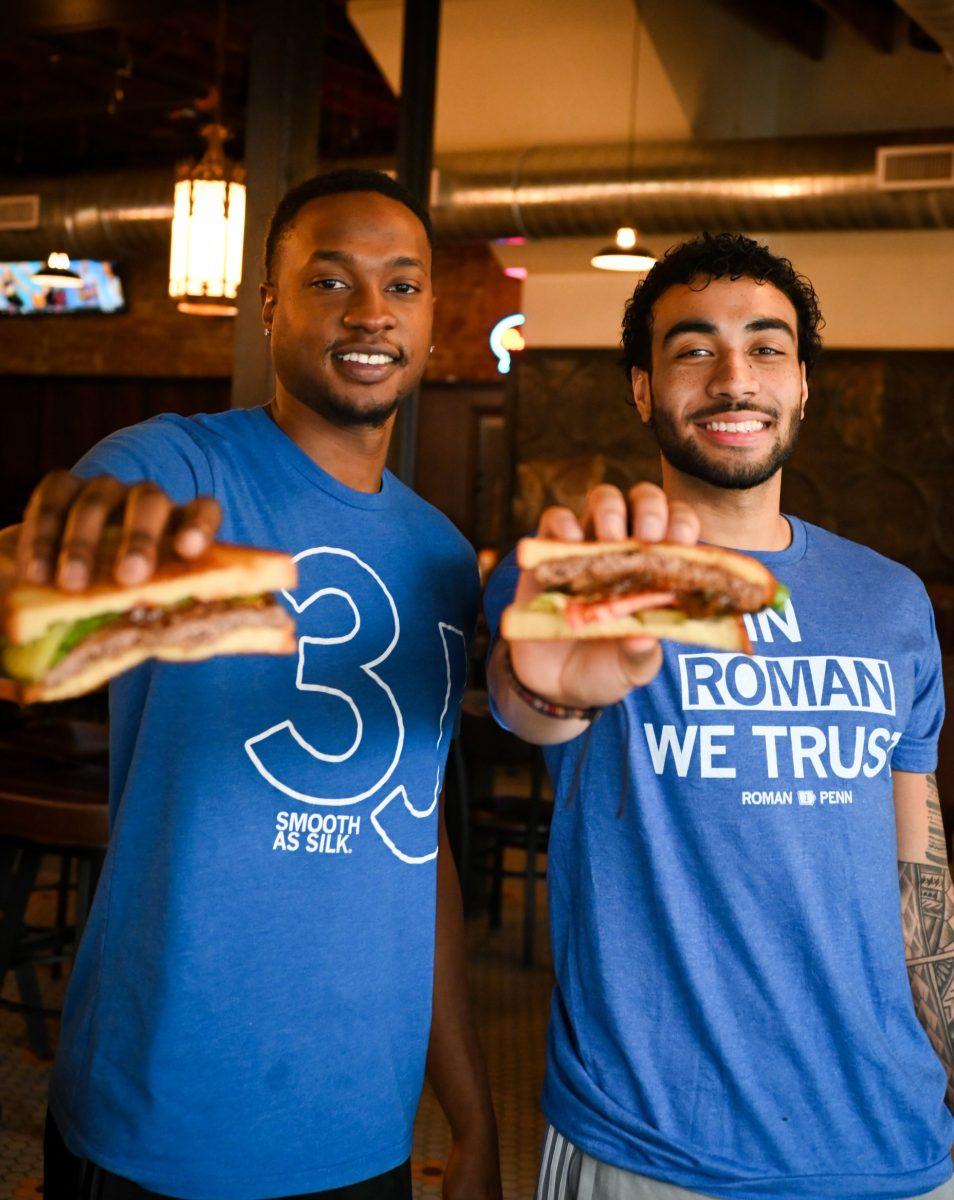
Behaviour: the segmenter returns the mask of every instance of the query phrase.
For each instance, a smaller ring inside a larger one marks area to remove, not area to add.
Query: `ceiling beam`
[[[830,14],[848,25],[871,46],[880,53],[889,54],[896,48],[901,24],[901,15],[893,0],[816,0],[817,4]]]
[[[716,0],[720,5],[769,38],[790,48],[814,61],[821,61],[824,55],[828,23],[828,15],[810,0],[778,0],[768,3],[764,0]]]
[[[256,5],[252,28],[244,162],[247,174],[247,202],[242,282],[239,288],[231,398],[232,408],[251,407],[265,403],[273,393],[274,381],[268,345],[263,336],[259,287],[262,277],[261,253],[272,212],[288,189],[316,172],[317,166],[325,7],[314,0],[269,0]]]
[[[30,0],[30,3],[0,4],[0,34],[5,35],[28,33],[71,33],[102,28],[111,28],[144,24],[173,17],[194,15],[204,10],[214,12],[214,6],[206,0]]]

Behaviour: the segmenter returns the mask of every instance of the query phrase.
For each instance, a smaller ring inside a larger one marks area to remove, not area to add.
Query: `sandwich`
[[[69,593],[52,586],[18,583],[13,580],[13,550],[17,529],[5,531],[6,555],[0,546],[0,698],[25,704],[66,699],[90,692],[115,676],[151,658],[174,662],[189,662],[227,654],[289,654],[297,648],[292,617],[270,593],[295,587],[298,571],[290,555],[215,542],[199,559],[185,561],[164,554],[152,578],[139,585],[120,586],[110,576],[116,541],[108,542],[95,568],[91,585],[83,592]]]
[[[789,594],[768,569],[750,556],[713,546],[628,541],[575,543],[527,537],[517,545],[517,564],[531,575],[541,591],[527,604],[511,604],[503,613],[500,632],[506,640],[609,639],[649,636],[745,653],[752,651],[742,616],[770,606],[782,609]]]

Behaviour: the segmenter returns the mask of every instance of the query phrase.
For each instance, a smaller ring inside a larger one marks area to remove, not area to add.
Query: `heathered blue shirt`
[[[206,1200],[255,1200],[338,1187],[382,1173],[407,1158],[423,1076],[432,998],[438,791],[463,683],[478,598],[474,552],[449,522],[387,472],[376,495],[353,491],[320,469],[259,409],[186,419],[167,415],[111,436],[82,460],[78,472],[158,481],[179,503],[208,493],[224,507],[223,540],[288,551],[298,559],[299,586],[281,600],[297,617],[298,651],[290,656],[231,656],[194,664],[144,664],[111,685],[111,839],[103,874],[70,984],[51,1090],[51,1109],[71,1150],[159,1194]]]
[[[547,868],[555,971],[543,1104],[552,1125],[599,1160],[709,1195],[746,1200],[885,1200],[928,1192],[951,1176],[952,1121],[944,1103],[946,1074],[915,1014],[904,958],[891,771],[931,772],[943,713],[940,660],[931,607],[922,585],[909,571],[856,544],[790,517],[794,540],[784,552],[756,554],[792,591],[787,609],[747,619],[755,657],[667,643],[660,675],[597,718],[591,733],[545,751],[557,794]],[[493,575],[484,601],[493,630],[517,583],[512,558]]]

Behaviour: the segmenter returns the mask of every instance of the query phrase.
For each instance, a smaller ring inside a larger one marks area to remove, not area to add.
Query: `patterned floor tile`
[[[546,1019],[551,981],[546,926],[541,918],[537,939],[541,964],[528,970],[520,966],[521,895],[519,882],[512,882],[506,887],[502,929],[488,930],[486,918],[478,915],[468,921],[471,989],[480,1039],[487,1059],[499,1126],[505,1200],[532,1200],[543,1121],[539,1109]],[[0,1200],[39,1200],[38,1186],[42,1171],[42,1133],[50,1064],[30,1054],[22,1017],[0,1009]],[[449,1131],[433,1091],[426,1086],[416,1119],[412,1165],[414,1200],[440,1200],[440,1172],[449,1146]],[[45,973],[40,981],[45,1005],[60,1006],[66,980],[54,981]],[[18,998],[10,981],[2,994],[11,1000]],[[545,899],[541,894],[538,911],[545,913]]]

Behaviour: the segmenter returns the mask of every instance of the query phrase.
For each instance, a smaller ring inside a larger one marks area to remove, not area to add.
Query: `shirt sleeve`
[[[941,652],[936,632],[933,608],[924,588],[920,585],[919,605],[912,619],[917,620],[924,631],[924,643],[916,665],[915,676],[915,694],[907,724],[893,753],[891,765],[893,769],[921,773],[933,772],[937,765],[937,743],[945,712]]]
[[[490,634],[490,648],[495,643],[502,613],[505,607],[511,603],[514,597],[519,579],[519,569],[516,563],[516,551],[511,551],[500,563],[493,572],[486,586],[483,600],[484,612]]]
[[[483,601],[484,612],[489,631],[488,660],[495,646],[501,618],[504,609],[514,598],[520,574],[516,561],[515,551],[511,551],[501,562],[493,572],[486,586]],[[488,697],[490,710],[497,723],[504,729],[509,729],[494,701],[493,695],[489,692]]]
[[[174,414],[164,414],[140,424],[120,430],[101,441],[83,456],[73,469],[73,473],[85,479],[104,474],[113,476],[128,484],[151,481],[163,488],[177,504],[183,504],[201,495],[214,494],[214,481],[208,458],[193,431],[193,422]]]

